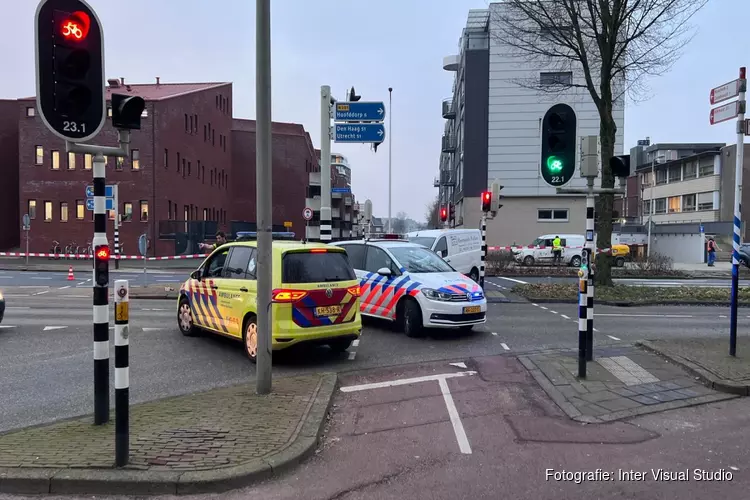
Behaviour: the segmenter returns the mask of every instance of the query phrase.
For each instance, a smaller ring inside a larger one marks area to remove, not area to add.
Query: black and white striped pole
[[[479,284],[482,289],[484,289],[485,271],[485,267],[487,251],[486,236],[487,212],[482,211],[481,220],[481,258],[479,274]]]
[[[578,272],[579,279],[578,302],[578,378],[586,378],[586,368],[587,355],[586,351],[587,343],[587,288],[588,280],[589,260],[588,249],[584,248],[581,255],[581,266]]]
[[[586,329],[586,361],[593,361],[593,332],[594,310],[594,289],[595,259],[596,251],[594,241],[595,215],[595,196],[593,192],[593,178],[591,180],[586,200],[586,240],[585,245],[588,250],[588,256],[589,264],[587,280],[588,280],[586,294],[586,318],[587,322]]]
[[[109,269],[110,251],[107,238],[106,225],[107,218],[106,211],[106,176],[104,155],[98,152],[93,159],[94,219],[94,236],[92,242],[92,246],[94,250],[93,289],[93,325],[94,347],[94,423],[98,425],[109,421],[109,310],[108,304],[109,294]]]
[[[115,456],[116,466],[121,467],[127,465],[129,458],[129,288],[127,280],[116,280],[115,285],[115,368]]]
[[[331,119],[333,101],[330,86],[325,85],[321,87],[321,132],[320,165],[321,204],[320,209],[320,242],[329,244],[332,240],[332,203],[331,180]]]
[[[120,244],[119,239],[120,216],[119,205],[119,189],[117,184],[113,185],[114,209],[115,216],[114,221],[114,245],[115,265],[115,269],[119,269]]]

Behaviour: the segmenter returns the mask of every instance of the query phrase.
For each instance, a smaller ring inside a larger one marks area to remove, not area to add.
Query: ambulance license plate
[[[340,314],[343,308],[339,305],[335,305],[333,306],[323,306],[315,308],[315,317],[328,316],[332,316]]]
[[[467,306],[463,308],[463,314],[471,314],[480,313],[481,311],[481,307],[479,306]]]

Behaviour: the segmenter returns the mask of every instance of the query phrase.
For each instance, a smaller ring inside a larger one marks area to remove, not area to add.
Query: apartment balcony
[[[455,55],[451,55],[443,57],[443,69],[447,71],[458,71],[460,64],[460,55],[456,54]]]
[[[442,117],[446,119],[455,119],[456,115],[456,111],[452,99],[446,99],[442,101]]]
[[[442,138],[442,152],[447,153],[451,153],[455,152],[456,148],[456,137],[452,134],[444,134]]]
[[[345,199],[345,206],[347,206],[348,207],[353,205],[352,199],[353,198],[349,197]]]
[[[440,180],[439,184],[443,186],[448,186],[450,187],[455,186],[455,180],[453,175],[451,171],[444,170],[440,172]]]
[[[439,188],[441,186],[440,179],[436,177],[434,180],[433,185],[433,187]]]

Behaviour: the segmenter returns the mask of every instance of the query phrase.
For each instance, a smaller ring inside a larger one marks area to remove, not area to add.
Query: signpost
[[[303,219],[306,221],[306,225],[305,238],[309,240],[309,221],[312,220],[313,216],[313,209],[309,207],[304,207],[302,215],[303,215]]]
[[[747,123],[745,119],[745,95],[747,83],[746,78],[746,67],[740,67],[738,79],[715,88],[710,91],[710,105],[737,97],[736,101],[714,108],[710,110],[710,124],[717,124],[737,117],[736,132],[737,136],[734,196],[734,214],[732,268],[732,280],[730,304],[730,343],[729,352],[730,356],[736,356],[738,301],[739,273],[739,250],[741,243],[741,212],[742,178],[744,159],[744,136],[747,132]]]
[[[386,112],[384,102],[370,102],[357,101],[353,102],[342,102],[336,103],[334,119],[336,121],[380,122],[384,120]]]
[[[105,187],[106,205],[105,210],[116,210],[117,205],[116,200],[116,185],[108,185]],[[92,211],[94,210],[94,190],[93,185],[87,185],[85,190],[86,200],[86,206],[87,210]]]
[[[381,123],[348,123],[342,124],[336,123],[335,128],[334,142],[343,143],[379,143],[383,141],[385,137],[385,126]]]
[[[105,203],[106,207],[105,209],[109,211],[110,210],[114,210],[115,206],[114,199],[111,198],[107,198]],[[86,201],[86,206],[87,210],[92,211],[94,210],[94,206],[95,206],[93,198],[87,198]]]
[[[23,219],[23,229],[26,234],[26,265],[28,268],[29,262],[29,238],[30,224],[31,220],[29,214],[24,214]]]
[[[335,187],[333,188],[332,189],[332,193],[351,193],[351,187]]]
[[[291,221],[285,221],[283,225],[284,225],[285,228],[292,228],[293,225]]]
[[[148,238],[147,234],[141,234],[138,241],[138,246],[139,252],[143,258],[144,265],[143,270],[143,275],[144,281],[143,286],[145,287],[147,284],[147,260],[145,257],[147,253],[148,249]]]

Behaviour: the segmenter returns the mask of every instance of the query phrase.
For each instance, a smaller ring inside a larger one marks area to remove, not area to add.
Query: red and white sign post
[[[741,206],[742,184],[742,172],[744,160],[744,136],[747,132],[747,124],[745,120],[745,110],[746,104],[745,95],[747,82],[746,77],[746,67],[740,67],[738,79],[710,90],[710,105],[738,97],[736,101],[711,109],[710,114],[710,121],[712,125],[737,117],[737,135],[734,200],[734,223],[732,269],[732,281],[730,305],[730,346],[729,353],[732,357],[736,355],[737,318],[738,310],[739,249],[741,242]]]
[[[309,207],[305,207],[303,210],[303,217],[306,222],[305,240],[309,239],[309,222],[313,217],[313,213],[314,215],[313,209]]]

